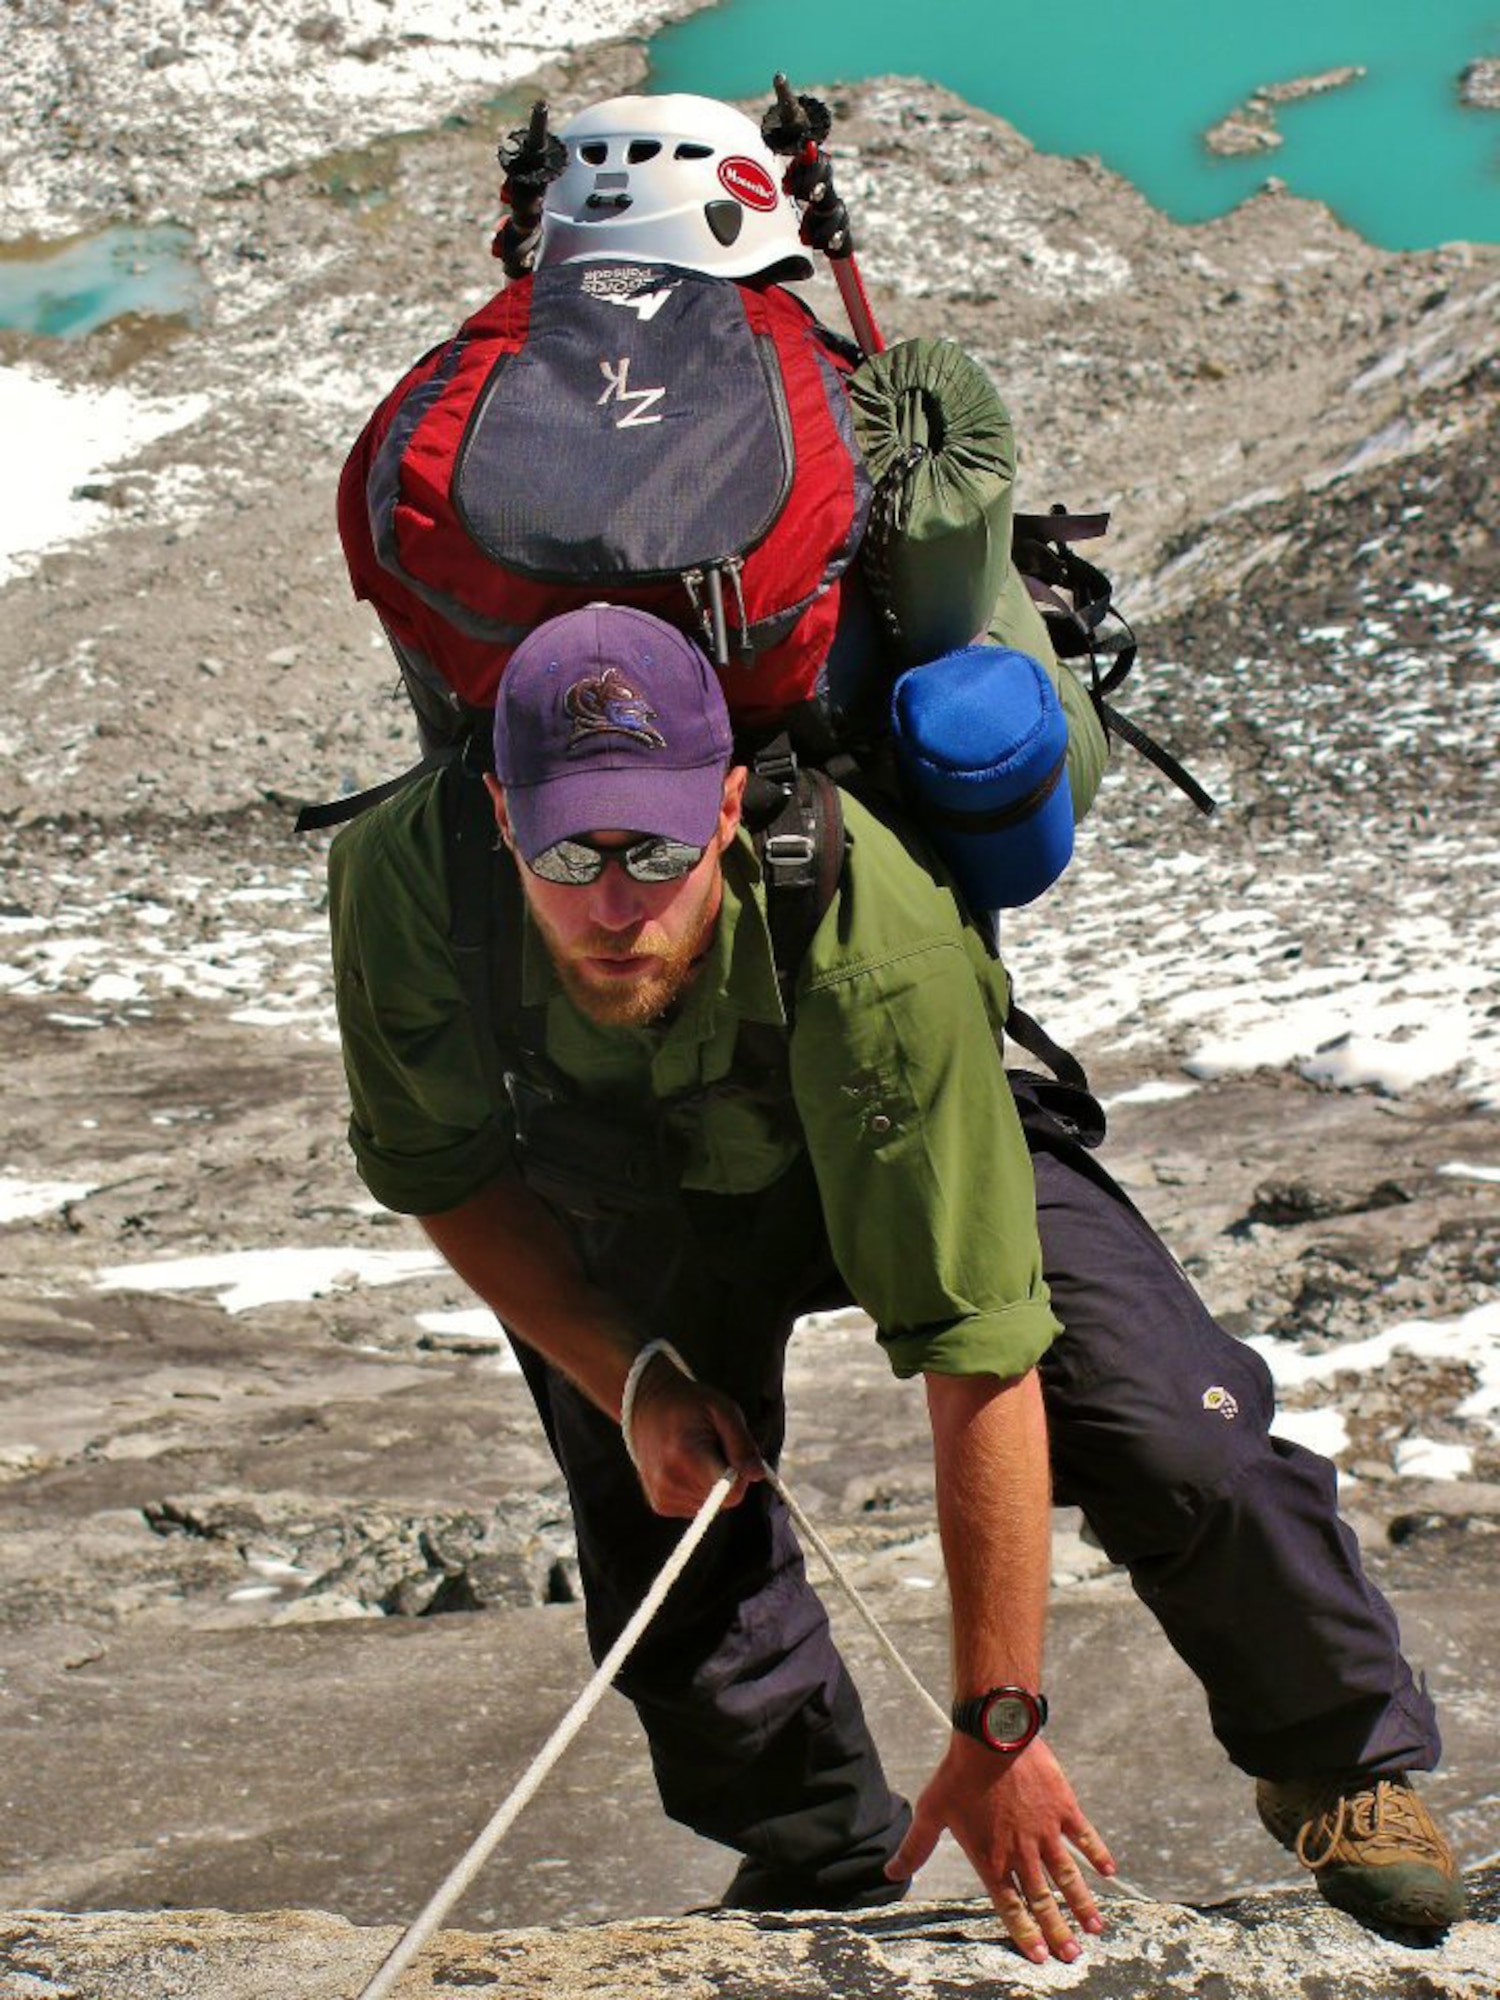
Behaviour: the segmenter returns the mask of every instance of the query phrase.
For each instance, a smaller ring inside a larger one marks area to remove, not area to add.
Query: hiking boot
[[[1256,1782],[1258,1815],[1269,1833],[1311,1872],[1321,1893],[1332,1904],[1366,1923],[1405,1929],[1440,1930],[1464,1917],[1467,1901],[1451,1850],[1405,1774],[1377,1777],[1356,1773],[1305,1780]]]

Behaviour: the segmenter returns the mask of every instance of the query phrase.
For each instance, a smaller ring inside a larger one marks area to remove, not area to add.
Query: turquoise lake
[[[118,227],[35,254],[8,254],[0,258],[0,326],[53,337],[79,337],[125,312],[196,317],[201,284],[191,259],[192,233],[169,224],[148,228]]]
[[[890,73],[923,76],[1004,117],[1045,152],[1096,155],[1179,221],[1202,221],[1232,208],[1274,174],[1300,194],[1325,201],[1353,230],[1388,249],[1422,248],[1457,239],[1500,243],[1500,112],[1461,107],[1457,78],[1471,59],[1500,55],[1500,0],[1269,0],[1234,9],[1205,0],[1070,0],[1049,7],[1032,0],[823,0],[727,0],[654,38],[650,89],[769,99],[771,73],[784,68],[797,88]],[[1220,159],[1206,152],[1202,135],[1260,86],[1356,63],[1369,73],[1344,89],[1278,108],[1279,149],[1253,158]]]

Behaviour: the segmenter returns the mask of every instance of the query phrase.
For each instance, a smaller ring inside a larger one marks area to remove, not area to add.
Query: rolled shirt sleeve
[[[836,1260],[856,1299],[872,1317],[895,1373],[1019,1375],[1034,1363],[1058,1331],[1042,1269],[1030,1157],[997,1047],[995,1011],[1003,1012],[1003,972],[991,968],[1000,991],[989,994],[949,890],[911,866],[909,853],[891,868],[890,831],[859,816],[841,900],[825,919],[833,949],[814,947],[799,996],[792,1046],[792,1077]]]

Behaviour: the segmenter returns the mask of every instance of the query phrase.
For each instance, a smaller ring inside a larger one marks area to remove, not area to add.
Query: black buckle
[[[785,832],[769,836],[763,843],[763,867],[776,885],[793,885],[812,881],[816,850],[814,838],[805,833]]]
[[[755,775],[768,781],[789,794],[794,788],[799,767],[796,755],[789,745],[774,741],[755,755],[752,765]]]

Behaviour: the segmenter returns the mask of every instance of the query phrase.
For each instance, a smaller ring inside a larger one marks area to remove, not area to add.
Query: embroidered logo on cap
[[[778,207],[779,195],[776,186],[769,173],[757,161],[741,156],[733,156],[720,161],[717,171],[721,183],[730,193],[747,206],[761,212],[772,212]]]
[[[569,750],[597,735],[612,734],[623,736],[651,749],[666,749],[666,739],[655,726],[657,718],[652,706],[630,686],[619,669],[613,666],[573,683],[566,692],[563,706],[573,726],[567,746]]]

